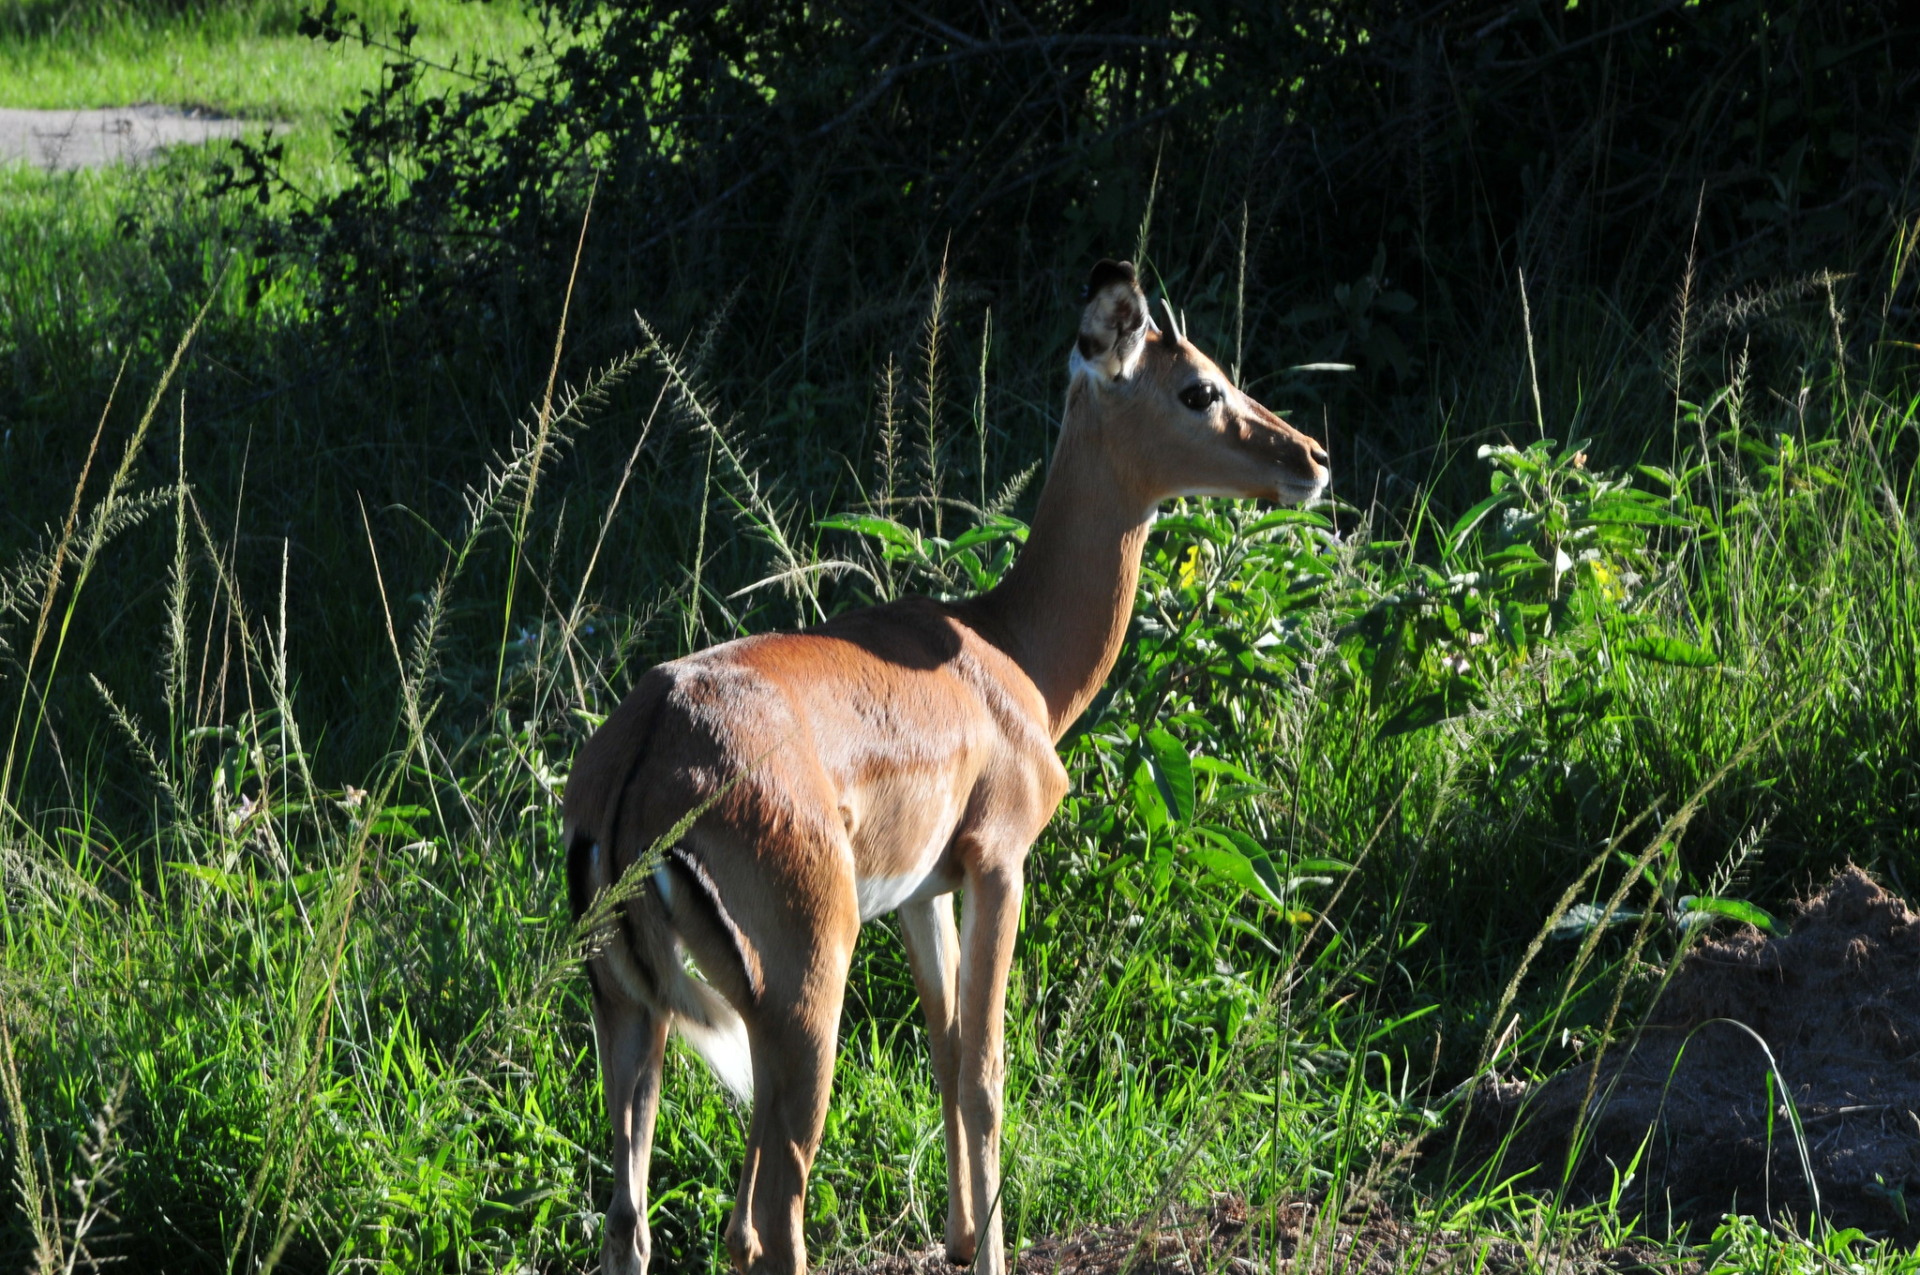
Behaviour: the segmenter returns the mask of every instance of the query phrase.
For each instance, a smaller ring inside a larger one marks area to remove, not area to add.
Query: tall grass
[[[1817,289],[1812,317],[1778,310],[1799,358],[1712,368],[1578,304],[1533,305],[1535,350],[1496,351],[1450,402],[1416,406],[1444,442],[1417,483],[1378,503],[1284,512],[1188,501],[1165,517],[1148,553],[1136,637],[1111,689],[1068,742],[1074,792],[1037,848],[1011,999],[1007,1217],[1020,1240],[1236,1191],[1252,1200],[1385,1198],[1435,1235],[1496,1231],[1540,1258],[1633,1231],[1633,1220],[1411,1167],[1475,1075],[1550,1070],[1645,1007],[1635,961],[1670,956],[1693,930],[1684,897],[1771,904],[1846,857],[1899,874],[1920,835],[1913,396],[1895,351],[1854,351]],[[207,490],[187,403],[154,390],[112,477],[78,482],[70,520],[7,569],[5,710],[18,723],[5,798],[0,1074],[11,1182],[5,1256],[42,1272],[122,1255],[149,1269],[576,1269],[589,1262],[608,1168],[583,997],[563,969],[572,943],[557,870],[557,800],[574,747],[652,657],[902,591],[967,594],[1004,571],[1024,530],[978,466],[997,395],[986,313],[950,280],[935,285],[907,365],[880,375],[871,446],[839,488],[808,485],[825,457],[774,452],[780,431],[729,414],[703,348],[642,328],[635,348],[529,411],[439,528],[370,500],[323,571],[361,577],[367,614],[351,624],[301,613],[300,572],[267,497]],[[937,1108],[904,961],[884,922],[861,943],[845,1015],[839,1084],[808,1212],[818,1254],[844,1259],[926,1245],[943,1207]],[[667,1269],[714,1269],[739,1140],[738,1114],[697,1066],[673,1056],[654,1171],[656,1258]],[[145,654],[90,669],[46,634],[113,623],[90,591],[133,530],[166,548],[159,625],[112,638]],[[618,470],[583,476],[567,459],[623,377],[650,404]],[[1663,431],[1671,419],[1682,447],[1667,466],[1605,464],[1573,440]],[[1820,1255],[1734,1222],[1716,1240],[1723,1261],[1819,1262]],[[80,723],[44,711],[52,684],[91,674],[98,715]],[[355,669],[346,716],[312,669]],[[1894,1270],[1906,1259],[1856,1244],[1844,1257]],[[1528,941],[1571,914],[1577,940]]]

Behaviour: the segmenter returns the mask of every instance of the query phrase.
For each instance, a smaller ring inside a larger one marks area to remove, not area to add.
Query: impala
[[[1173,325],[1155,326],[1131,263],[1099,262],[1087,282],[1058,445],[1026,544],[1002,582],[987,594],[954,604],[913,597],[841,615],[811,629],[733,640],[649,670],[579,753],[564,799],[569,895],[576,917],[691,811],[701,811],[626,901],[587,964],[597,1048],[614,1145],[612,1194],[603,1234],[605,1275],[642,1275],[649,1261],[646,1180],[667,1035],[676,1028],[752,1108],[727,1246],[737,1269],[795,1275],[805,1270],[802,1201],[827,1110],[845,982],[860,924],[895,911],[930,1032],[930,1058],[942,1101],[949,1186],[946,1255],[984,1275],[1005,1272],[999,1204],[1004,1003],[1029,848],[1069,786],[1054,746],[1095,695],[1117,658],[1130,618],[1144,543],[1159,502],[1183,493],[1309,502],[1326,488],[1328,455],[1238,388]],[[951,897],[965,893],[964,922],[956,928]]]

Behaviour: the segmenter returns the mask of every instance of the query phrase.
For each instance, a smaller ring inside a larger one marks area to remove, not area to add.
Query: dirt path
[[[70,110],[36,110],[0,108],[0,164],[23,161],[48,171],[63,171],[149,161],[167,146],[202,143],[239,137],[247,122],[205,111],[145,104],[121,108]]]

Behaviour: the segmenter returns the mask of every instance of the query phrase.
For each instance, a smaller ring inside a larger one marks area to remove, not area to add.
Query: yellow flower
[[[1181,560],[1177,574],[1177,581],[1181,588],[1193,588],[1196,582],[1199,560],[1199,546],[1195,544],[1190,546]]]

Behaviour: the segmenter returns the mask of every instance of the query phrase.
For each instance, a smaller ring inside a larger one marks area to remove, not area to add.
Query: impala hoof
[[[606,1219],[601,1262],[601,1275],[646,1275],[650,1257],[650,1240],[633,1209],[616,1209],[609,1211]]]

